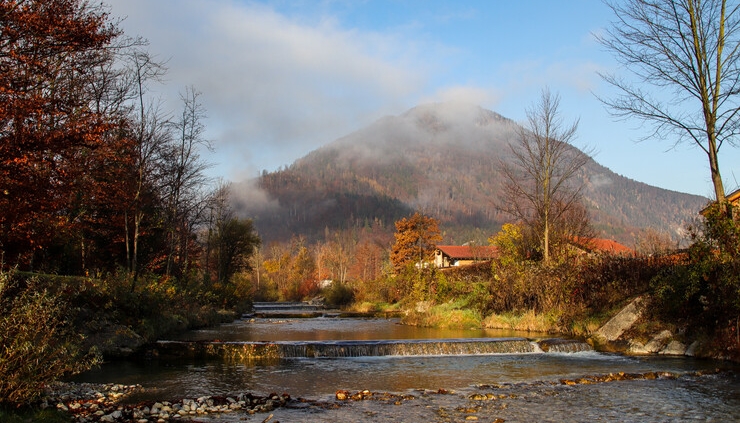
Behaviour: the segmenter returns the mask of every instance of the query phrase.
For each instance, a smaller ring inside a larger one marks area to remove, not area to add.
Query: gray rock
[[[669,342],[672,336],[671,332],[667,330],[664,330],[648,342],[645,346],[645,350],[649,353],[656,353],[662,350]]]
[[[676,340],[671,340],[665,348],[664,348],[658,353],[665,355],[685,355],[687,349],[686,345]]]
[[[615,341],[640,318],[641,314],[639,308],[642,298],[638,297],[600,328],[595,334],[596,337],[609,341]]]
[[[646,350],[645,345],[639,342],[634,340],[630,340],[629,343],[629,347],[627,351],[627,353],[631,354],[642,355],[648,354],[650,353]]]
[[[700,344],[699,341],[693,341],[689,346],[685,352],[685,355],[688,356],[694,357],[696,355],[696,351]]]

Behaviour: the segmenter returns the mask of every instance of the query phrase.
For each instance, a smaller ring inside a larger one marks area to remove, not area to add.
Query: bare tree
[[[135,287],[136,279],[139,270],[138,265],[139,254],[138,250],[143,220],[147,214],[144,205],[144,198],[148,192],[156,191],[159,187],[159,180],[161,176],[161,153],[168,142],[167,120],[156,101],[148,101],[149,83],[161,81],[166,71],[164,64],[158,62],[145,51],[135,48],[126,53],[128,69],[128,89],[132,92],[131,123],[131,137],[135,140],[134,163],[136,171],[133,200],[131,207],[131,216],[126,215],[125,232],[127,265],[132,278],[132,291]]]
[[[539,242],[539,247],[546,263],[550,260],[553,234],[564,234],[566,215],[570,220],[576,214],[572,213],[579,204],[582,185],[576,185],[577,172],[589,161],[589,156],[571,145],[576,135],[578,120],[566,126],[560,116],[559,109],[560,96],[551,94],[548,89],[544,89],[538,104],[527,111],[527,127],[521,127],[515,142],[510,144],[511,154],[510,160],[502,160],[499,166],[503,177],[504,190],[497,207],[523,223]],[[581,228],[585,226],[568,221],[568,227]]]
[[[688,141],[700,147],[707,156],[717,203],[725,204],[725,194],[718,161],[719,151],[724,143],[735,145],[737,141],[740,104],[737,97],[740,87],[740,4],[727,5],[727,0],[627,0],[623,2],[608,3],[618,18],[599,40],[635,78],[635,84],[613,75],[602,74],[604,80],[619,90],[620,95],[613,99],[601,99],[618,118],[634,117],[652,126],[653,132],[647,137],[656,136],[663,139],[674,136],[676,145]],[[648,91],[650,85],[654,90]]]
[[[185,93],[180,94],[183,107],[182,112],[178,119],[170,123],[171,140],[162,153],[164,170],[163,179],[163,196],[166,203],[166,229],[168,238],[169,250],[166,263],[166,274],[170,275],[175,269],[179,274],[187,269],[189,252],[188,245],[189,236],[199,224],[204,223],[208,193],[203,190],[210,182],[205,172],[211,165],[200,157],[200,149],[213,150],[209,141],[204,138],[205,127],[202,121],[205,117],[205,111],[199,101],[200,93],[192,87],[187,87]]]

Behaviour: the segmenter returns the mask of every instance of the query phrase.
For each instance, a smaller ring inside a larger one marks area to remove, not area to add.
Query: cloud
[[[184,0],[112,0],[112,15],[128,16],[122,24],[128,35],[140,35],[150,40],[150,51],[168,62],[169,71],[166,97],[172,100],[170,107],[176,107],[177,91],[190,84],[203,93],[202,99],[209,117],[206,123],[209,133],[222,160],[229,163],[230,177],[236,172],[251,173],[262,168],[273,168],[289,162],[311,150],[370,122],[385,113],[396,112],[421,90],[425,79],[425,70],[412,65],[417,47],[393,35],[343,28],[329,15],[309,23],[289,18],[264,5],[231,1]]]
[[[492,91],[480,87],[464,86],[453,86],[443,88],[437,91],[433,97],[428,101],[438,102],[460,104],[469,104],[479,106],[497,102],[498,95]]]

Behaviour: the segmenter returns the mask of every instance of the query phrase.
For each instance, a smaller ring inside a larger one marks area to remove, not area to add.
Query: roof
[[[740,189],[738,189],[727,195],[725,197],[726,201],[732,204],[739,201],[740,199]],[[699,214],[704,215],[711,206],[716,203],[715,201],[711,201],[710,203],[699,212]]]
[[[731,193],[726,196],[727,201],[732,203],[733,202],[739,200],[740,200],[740,189],[738,189]]]
[[[438,245],[436,248],[449,257],[455,259],[492,259],[498,255],[498,248],[494,246],[448,246]]]
[[[588,238],[578,237],[574,240],[574,244],[589,251],[595,251],[614,254],[634,254],[634,250],[619,243],[613,240],[600,238]]]

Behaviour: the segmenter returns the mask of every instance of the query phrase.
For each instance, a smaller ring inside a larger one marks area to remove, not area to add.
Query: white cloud
[[[202,100],[210,118],[206,123],[216,148],[232,170],[246,167],[250,169],[273,168],[290,162],[304,153],[370,122],[382,114],[396,112],[418,94],[425,81],[424,69],[412,68],[415,46],[391,35],[341,28],[331,16],[310,24],[290,19],[263,5],[230,1],[182,0],[114,0],[112,14],[128,16],[123,25],[128,35],[140,35],[150,40],[150,51],[168,62],[169,71],[166,98],[171,99],[170,107],[178,107],[176,93],[191,84],[203,93]],[[251,161],[234,163],[234,159]]]
[[[497,102],[498,95],[492,91],[478,87],[466,86],[454,86],[452,87],[447,87],[439,90],[430,101],[449,103],[454,103],[469,104],[478,106],[482,105],[486,105]]]

